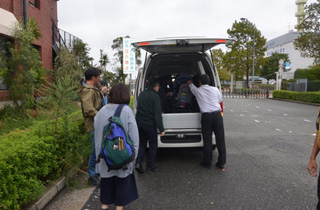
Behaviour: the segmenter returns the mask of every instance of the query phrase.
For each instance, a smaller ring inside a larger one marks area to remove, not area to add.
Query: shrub
[[[0,147],[0,206],[15,210],[20,208],[36,199],[45,189],[45,185],[52,180],[60,176],[64,170],[66,157],[70,163],[80,164],[82,155],[86,157],[90,154],[90,142],[84,127],[82,115],[80,109],[74,113],[64,118],[58,118],[58,129],[55,130],[55,121],[38,122],[33,126],[25,130],[17,130],[1,136]]]
[[[14,39],[13,43],[8,42],[9,56],[5,61],[6,65],[1,69],[0,73],[4,80],[4,83],[8,86],[8,90],[10,94],[10,97],[16,107],[19,108],[20,114],[25,115],[24,111],[29,108],[35,108],[38,92],[45,80],[44,71],[39,53],[37,49],[33,47],[32,43],[41,37],[40,30],[35,20],[31,18],[27,22],[26,24],[18,23],[14,25],[12,33]]]
[[[312,81],[308,81],[307,90],[308,91],[320,91],[320,80],[316,80]]]
[[[271,84],[261,84],[260,87],[260,89],[274,90],[275,85]]]
[[[313,103],[320,103],[320,92],[299,92],[280,90],[276,90],[274,91],[273,92],[273,98],[283,99],[290,100],[306,102]]]
[[[133,110],[134,106],[134,96],[131,96],[130,99],[130,101],[129,105],[132,110]]]
[[[318,65],[316,66],[314,66],[310,69],[297,69],[294,74],[294,78],[297,79],[308,79],[309,81],[312,80],[320,80],[320,69]]]

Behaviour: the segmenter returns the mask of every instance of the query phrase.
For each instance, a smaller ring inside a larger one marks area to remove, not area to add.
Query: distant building
[[[0,0],[0,51],[3,51],[8,54],[8,50],[6,46],[6,43],[13,40],[11,36],[11,32],[13,25],[19,21],[25,22],[29,18],[34,18],[40,30],[42,37],[34,42],[33,45],[39,51],[42,62],[44,68],[53,69],[54,63],[54,58],[57,56],[58,50],[61,46],[69,47],[73,40],[77,38],[57,28],[57,0]],[[0,101],[4,101],[9,99],[8,91],[6,86],[0,77]]]
[[[290,31],[289,33],[283,35],[273,39],[269,40],[266,44],[267,50],[265,54],[266,57],[272,56],[271,55],[276,52],[279,53],[288,54],[290,61],[290,70],[284,72],[283,75],[283,79],[293,79],[294,77],[294,72],[298,69],[303,69],[307,68],[312,65],[313,65],[314,59],[312,58],[305,58],[301,57],[300,52],[294,49],[294,45],[293,44],[295,39],[299,36],[299,32]]]

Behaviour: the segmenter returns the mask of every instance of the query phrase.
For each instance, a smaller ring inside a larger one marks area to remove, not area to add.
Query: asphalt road
[[[160,171],[153,174],[135,174],[138,186],[139,199],[128,205],[125,209],[156,210],[172,210],[243,209],[277,209],[299,210],[314,209],[317,201],[316,190],[317,179],[310,176],[306,169],[315,136],[315,122],[319,107],[281,101],[254,99],[224,99],[224,119],[227,149],[227,171],[223,172],[215,168],[207,169],[199,167],[202,155],[202,150],[198,148],[178,149],[160,149],[156,160]],[[91,210],[100,209],[99,190],[96,189],[82,209]],[[215,149],[213,157],[213,164],[217,159],[217,152]],[[113,205],[110,209],[116,209]]]

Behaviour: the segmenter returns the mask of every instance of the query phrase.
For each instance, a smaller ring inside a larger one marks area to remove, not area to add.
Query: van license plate
[[[176,138],[185,138],[185,134],[178,134],[177,133]]]

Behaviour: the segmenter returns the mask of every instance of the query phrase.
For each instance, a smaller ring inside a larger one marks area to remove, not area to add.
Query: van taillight
[[[140,46],[149,45],[149,42],[140,42],[139,44]]]
[[[223,102],[220,103],[221,110],[221,114],[223,117]]]
[[[217,43],[225,43],[227,41],[225,40],[216,40]]]

